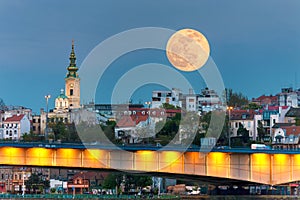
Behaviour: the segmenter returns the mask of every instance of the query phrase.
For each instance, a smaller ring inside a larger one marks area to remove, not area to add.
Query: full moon
[[[191,29],[182,29],[173,34],[168,41],[166,49],[166,52],[168,59],[173,66],[178,69],[184,71],[193,71],[198,69],[202,67],[207,61],[209,57],[210,51],[209,43],[205,36],[201,33],[195,30]]]

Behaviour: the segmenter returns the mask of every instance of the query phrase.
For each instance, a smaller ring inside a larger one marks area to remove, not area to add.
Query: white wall
[[[30,133],[30,122],[27,116],[26,115],[21,119],[20,124],[20,135],[18,136],[19,138],[25,134],[26,133]]]

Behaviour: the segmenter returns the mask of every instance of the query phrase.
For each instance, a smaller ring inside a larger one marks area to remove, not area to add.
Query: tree
[[[246,106],[245,105],[245,109],[255,110],[260,109],[263,107],[255,103],[252,102],[250,103]]]
[[[6,108],[6,106],[3,100],[3,99],[0,98],[0,110],[5,110]]]
[[[114,173],[110,173],[104,180],[103,184],[103,188],[106,189],[112,189],[116,188],[116,186],[120,184],[122,179],[122,175],[120,174]]]
[[[67,129],[67,133],[68,133],[67,137],[69,142],[80,143],[81,141],[80,137],[79,136],[76,128],[74,122],[66,125]]]
[[[147,186],[152,185],[152,180],[150,176],[138,175],[134,175],[118,173],[111,173],[104,179],[103,186],[104,189],[113,189],[117,187],[118,189],[122,184],[124,187],[124,192],[127,193],[131,190],[129,189],[136,189],[140,187],[142,188]]]
[[[258,128],[257,126],[258,138],[259,142],[262,142],[266,134],[266,132],[264,128],[263,129],[263,125],[261,121],[258,121]]]
[[[178,109],[180,108],[176,106],[176,108],[174,105],[167,103],[163,103],[161,107],[165,109]]]
[[[227,89],[227,88],[225,89],[227,104],[228,106],[239,107],[243,107],[249,104],[248,98],[241,93],[237,93],[232,91],[232,89]]]
[[[36,193],[40,193],[44,191],[44,189],[48,189],[50,186],[50,181],[48,180],[43,179],[43,177],[38,175],[38,174],[33,173],[25,182],[26,188],[27,188],[31,191],[30,192]]]
[[[48,124],[50,125],[48,126],[52,129],[55,139],[58,140],[67,141],[68,137],[68,130],[65,123],[64,123],[60,121],[57,122]]]
[[[41,136],[38,135],[33,133],[34,132],[29,132],[31,133],[27,133],[23,134],[22,139],[24,142],[29,142],[40,141],[42,140]]]
[[[229,129],[228,116],[226,116],[225,115],[226,113],[223,111],[214,111],[204,114],[200,119],[200,127],[202,129],[198,131],[200,135],[203,131],[205,136],[215,137],[219,140],[216,142],[222,145],[228,145],[228,137]],[[216,133],[220,133],[220,135],[216,135]],[[213,120],[211,120],[212,118],[213,115]],[[225,120],[224,117],[224,116],[225,116]]]
[[[115,130],[116,122],[114,121],[108,121],[107,120],[106,125],[101,125],[101,127],[103,131],[106,136],[111,142],[115,142]]]
[[[168,144],[174,137],[177,133],[178,133],[181,116],[180,112],[179,114],[178,112],[174,117],[161,121],[157,122],[155,125],[155,127],[156,139],[161,141],[161,144],[164,145]]]
[[[149,143],[150,138],[153,138],[155,135],[154,129],[152,127],[148,126],[143,126],[145,127],[137,127],[136,129],[136,133],[135,133],[137,137],[143,140],[143,142],[145,142]]]
[[[249,131],[245,128],[244,127],[242,123],[239,123],[239,127],[237,131],[237,135],[240,136],[241,136],[243,143],[248,143],[249,141]]]

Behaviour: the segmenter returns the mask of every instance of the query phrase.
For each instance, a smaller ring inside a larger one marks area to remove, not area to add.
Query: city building
[[[78,69],[76,65],[76,58],[74,50],[74,43],[72,40],[72,48],[70,56],[70,63],[68,69],[67,67],[68,72],[66,77],[65,80],[65,96],[67,97],[68,101],[68,105],[70,109],[77,109],[81,107],[80,100],[80,79],[78,73],[77,74]],[[66,107],[66,105],[63,106]]]
[[[182,97],[182,93],[179,89],[173,88],[172,87],[172,91],[168,90],[152,91],[152,98],[151,107],[154,108],[160,108],[165,103],[172,105],[175,107],[182,107],[182,100],[181,102]]]
[[[237,132],[240,126],[241,125],[249,131],[249,137],[253,140],[257,140],[258,138],[258,128],[260,123],[266,134],[264,139],[265,141],[269,141],[270,137],[272,137],[273,133],[272,127],[277,123],[282,123],[286,121],[286,115],[291,107],[285,106],[266,106],[266,108],[259,110],[231,110],[229,118],[230,130],[232,138],[233,137],[237,136]]]
[[[201,93],[198,98],[198,104],[199,108],[198,110],[202,112],[207,112],[215,110],[221,109],[222,105],[222,102],[220,98],[217,93],[213,90],[208,89],[210,88],[204,88],[206,89],[202,89]]]
[[[132,143],[136,143],[140,142],[140,140],[136,133],[136,122],[132,120],[133,119],[129,116],[127,115],[123,115],[120,120],[118,120],[116,125],[115,128],[115,138],[121,140],[122,142],[123,143],[128,144]]]
[[[251,102],[263,107],[268,106],[266,105],[271,106],[277,106],[279,105],[278,100],[278,96],[268,95],[270,96],[262,95],[261,96],[257,98],[253,98]]]
[[[13,190],[13,186],[12,182],[13,178],[12,169],[14,168],[11,166],[0,166],[0,193],[7,193],[12,191]]]
[[[274,133],[272,137],[272,144],[273,148],[278,149],[299,149],[300,145],[299,144],[300,130],[300,126],[292,125],[289,123],[282,123],[278,124],[275,124],[273,127],[273,131]]]
[[[22,194],[23,190],[23,186],[25,191],[25,181],[27,181],[31,175],[32,174],[31,169],[32,168],[13,167],[12,172],[13,175],[11,176],[13,177],[12,182],[12,191],[13,193],[17,193]],[[28,188],[27,189],[28,191]]]
[[[238,129],[240,128],[240,124],[241,125],[249,131],[249,136],[252,140],[256,140],[257,138],[257,125],[258,127],[257,121],[255,115],[258,114],[256,111],[252,110],[231,110],[229,118],[230,120],[229,119],[230,135],[231,137],[235,137],[238,136]]]
[[[19,140],[25,133],[29,134],[30,132],[30,122],[26,115],[24,114],[19,114],[6,118],[3,122],[3,136],[2,134],[3,139]]]
[[[103,183],[106,176],[107,178],[108,173],[104,172],[79,172],[75,174],[74,175],[67,183],[68,193],[71,194],[79,194],[88,193],[93,189],[99,189],[102,184],[103,186]]]
[[[31,125],[32,129],[32,133],[38,135],[41,133],[41,116],[39,115],[33,115],[32,118],[32,123]]]
[[[297,119],[300,119],[300,108],[292,108],[294,107],[290,108],[288,112],[286,113],[285,118],[285,122],[288,123],[293,123],[295,124]]]
[[[6,105],[5,110],[0,110],[0,139],[2,139],[7,138],[7,137],[4,132],[4,122],[7,118],[11,118],[12,116],[19,115],[26,115],[26,116],[30,122],[32,119],[32,110],[28,108],[26,108],[22,106],[7,106]],[[31,131],[27,131],[28,134]]]
[[[295,91],[291,87],[289,88],[282,88],[281,93],[280,93],[276,95],[278,98],[278,102],[279,106],[283,106],[298,107],[299,104],[298,99],[298,93]]]
[[[188,111],[193,112],[197,112],[199,111],[198,102],[199,95],[193,93],[195,92],[191,89],[190,88],[189,93],[190,94],[184,95],[183,94],[184,100],[182,104],[183,108],[187,109],[185,110]]]
[[[23,186],[25,181],[31,176],[31,168],[14,167],[10,166],[1,166],[0,169],[0,192],[3,193],[19,193],[21,194],[23,190],[22,189]]]
[[[131,143],[141,143],[143,138],[154,137],[155,135],[155,125],[157,122],[165,120],[165,119],[174,117],[178,114],[181,113],[181,109],[170,109],[154,108],[150,108],[130,107],[129,110],[119,110],[116,115],[115,138],[122,141],[124,144]]]
[[[54,123],[59,122],[68,123],[72,122],[72,118],[71,113],[81,108],[80,99],[80,78],[77,72],[78,68],[76,65],[76,57],[74,49],[74,42],[72,42],[72,47],[69,59],[70,61],[69,65],[67,68],[67,73],[65,79],[65,90],[61,90],[59,95],[55,99],[55,108],[48,110],[41,109],[40,118],[35,115],[35,120],[41,122],[39,126],[36,121],[35,125],[35,134],[40,130],[41,134],[45,134],[47,118],[49,123]],[[47,96],[46,102],[50,97]]]

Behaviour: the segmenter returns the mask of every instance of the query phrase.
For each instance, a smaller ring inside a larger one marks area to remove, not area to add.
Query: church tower
[[[72,41],[72,48],[70,56],[70,63],[67,69],[68,71],[65,80],[65,93],[68,98],[69,108],[72,109],[80,108],[80,79],[77,72],[78,70],[77,66],[76,65],[76,58],[74,50],[74,41]]]

